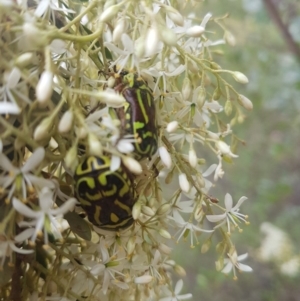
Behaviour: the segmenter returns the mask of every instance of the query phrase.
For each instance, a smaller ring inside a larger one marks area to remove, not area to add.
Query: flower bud
[[[236,44],[236,40],[234,36],[231,32],[227,31],[225,31],[224,38],[227,43],[231,46],[235,46]]]
[[[34,23],[29,22],[25,22],[23,25],[23,32],[25,36],[25,37],[28,41],[28,43],[32,43],[33,45],[30,46],[44,47],[49,44],[49,40],[47,36],[48,35],[46,35],[34,25]]]
[[[75,170],[75,168],[78,164],[77,149],[77,145],[75,145],[71,147],[67,152],[64,160],[67,167],[71,169],[71,170]]]
[[[166,245],[162,243],[159,243],[158,247],[159,251],[167,255],[169,255],[171,253],[172,249]]]
[[[119,12],[120,6],[118,3],[117,5],[113,5],[109,7],[104,10],[100,17],[100,22],[106,22],[110,20]]]
[[[142,167],[139,162],[131,157],[127,156],[122,157],[122,159],[123,164],[127,167],[128,171],[129,170],[133,173],[137,175],[141,174],[142,172]]]
[[[201,249],[201,253],[206,253],[210,248],[211,244],[211,240],[209,239],[202,245]]]
[[[217,271],[221,271],[222,270],[224,266],[224,262],[223,258],[219,258],[218,261],[215,262],[216,269]]]
[[[169,211],[171,207],[172,206],[168,203],[165,203],[163,204],[158,208],[156,213],[158,214],[156,215],[163,215],[169,212]]]
[[[236,71],[232,73],[233,78],[238,82],[244,84],[248,83],[249,81],[247,77],[242,73],[237,71]]]
[[[190,27],[186,30],[186,34],[192,37],[199,37],[204,33],[205,29],[204,27],[198,25]]]
[[[171,239],[171,234],[166,230],[162,228],[159,229],[159,234],[163,237],[167,239]]]
[[[170,184],[171,183],[173,179],[174,173],[173,171],[175,170],[173,168],[167,175],[165,179],[165,183],[168,184]]]
[[[230,116],[232,112],[232,102],[229,100],[227,100],[224,107],[225,114],[228,116]]]
[[[45,70],[42,74],[36,87],[36,97],[39,102],[43,104],[44,104],[49,100],[50,100],[53,90],[53,73],[49,71]]]
[[[196,102],[199,109],[202,108],[205,102],[206,98],[206,92],[205,88],[201,87],[199,87],[198,91],[198,95],[196,99]]]
[[[142,275],[144,276],[136,277],[134,280],[135,283],[138,284],[146,284],[151,282],[153,278],[151,275]]]
[[[162,147],[159,147],[158,151],[163,164],[168,168],[171,168],[172,164],[172,160],[170,155],[166,148],[164,146],[160,146]]]
[[[221,89],[217,87],[214,91],[212,99],[215,100],[219,100],[221,96]]]
[[[234,158],[234,157],[238,157],[238,155],[233,154],[230,149],[230,146],[225,143],[224,141],[220,140],[216,142],[216,146],[223,155],[227,155]]]
[[[49,136],[50,129],[51,129],[53,125],[53,121],[52,118],[46,118],[42,120],[40,124],[36,127],[34,131],[33,138],[38,141],[43,139]]]
[[[125,30],[125,22],[123,18],[119,20],[118,21],[113,31],[113,42],[116,43],[121,39],[121,37]]]
[[[15,61],[15,65],[19,67],[19,68],[23,68],[30,64],[32,62],[33,58],[33,53],[31,52],[28,52],[24,53],[17,57],[17,59]]]
[[[179,175],[179,184],[182,191],[187,192],[190,190],[190,185],[187,179],[187,178],[186,174],[183,173]]]
[[[177,43],[177,37],[175,33],[174,33],[172,29],[165,27],[160,27],[159,33],[160,31],[160,36],[162,40],[166,45],[171,46],[175,46]]]
[[[175,131],[178,127],[178,121],[173,121],[169,123],[168,124],[166,128],[166,131],[170,133]]]
[[[240,94],[238,98],[239,103],[245,108],[250,111],[253,109],[253,105],[250,99],[249,99],[243,95]]]
[[[194,215],[195,220],[199,222],[203,219],[204,215],[204,211],[203,210],[202,205],[201,203],[197,205],[195,210]]]
[[[98,138],[95,134],[91,133],[88,136],[88,141],[89,151],[90,155],[101,156],[102,154],[102,146]]]
[[[189,98],[192,90],[192,87],[190,79],[187,77],[185,77],[183,81],[182,92],[183,99],[186,100]]]
[[[151,216],[150,217],[154,215],[155,215],[155,213],[150,207],[146,206],[142,206],[141,211],[141,212],[147,216]]]
[[[107,81],[107,85],[109,88],[113,88],[114,87],[116,82],[116,78],[114,76],[110,76]]]
[[[164,6],[167,15],[177,26],[181,26],[181,28],[184,24],[184,19],[182,15],[175,9],[173,7],[169,6],[165,5],[167,6]]]
[[[136,245],[136,238],[137,237],[134,236],[130,237],[130,238],[127,243],[127,252],[128,254],[132,254],[134,252]]]
[[[141,212],[141,208],[142,206],[141,201],[140,203],[139,201],[135,203],[132,210],[132,216],[134,220],[137,220],[139,217]]]
[[[194,149],[190,149],[189,152],[189,163],[191,167],[195,168],[197,165],[197,157],[196,153]]]
[[[145,43],[146,56],[152,56],[156,53],[159,41],[159,35],[156,26],[151,26],[148,30]]]
[[[63,114],[63,115],[59,123],[58,127],[58,131],[61,133],[65,133],[69,132],[72,126],[73,118],[74,116],[72,111],[68,110]]]
[[[100,100],[105,103],[109,106],[114,107],[120,107],[124,104],[125,100],[122,95],[121,95],[117,93],[112,89],[107,89],[104,91],[100,91],[95,94],[94,97]]]
[[[215,132],[207,131],[208,137],[212,139],[218,140],[220,138],[219,134],[213,133]]]
[[[174,270],[177,274],[178,275],[181,277],[185,277],[186,275],[186,270],[185,272],[184,268],[177,264],[175,264],[174,269]]]

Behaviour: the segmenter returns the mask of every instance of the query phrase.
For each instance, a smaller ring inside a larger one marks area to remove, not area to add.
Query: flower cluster
[[[0,299],[37,300],[157,300],[161,301],[191,299],[191,294],[179,294],[183,286],[183,281],[172,284],[172,272],[183,278],[186,271],[171,258],[170,242],[189,238],[192,249],[199,244],[198,237],[202,232],[207,239],[202,245],[202,252],[208,252],[212,239],[219,240],[217,270],[228,273],[232,270],[236,279],[236,270],[250,272],[251,268],[238,262],[246,255],[238,256],[230,235],[240,221],[249,224],[247,215],[240,213],[240,207],[247,197],[241,197],[234,207],[231,194],[225,194],[225,208],[209,191],[226,172],[225,162],[232,163],[237,157],[238,146],[243,142],[233,133],[233,127],[243,122],[245,117],[244,110],[252,110],[251,100],[236,91],[232,82],[248,83],[247,77],[239,71],[225,70],[214,61],[214,54],[223,43],[234,44],[234,38],[226,28],[225,17],[215,17],[210,13],[184,16],[179,12],[201,10],[197,1],[167,1],[90,1],[84,2],[41,0],[34,4],[29,1],[0,0],[1,43],[0,108],[0,267],[8,276],[3,280]],[[208,165],[203,155],[208,153],[211,161]],[[13,274],[21,277],[12,281]]]

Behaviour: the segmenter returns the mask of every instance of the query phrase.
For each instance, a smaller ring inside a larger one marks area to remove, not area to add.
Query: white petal
[[[33,228],[29,228],[27,229],[15,236],[14,240],[18,243],[23,242],[29,238],[34,233],[34,229]]]
[[[36,149],[21,169],[22,173],[26,173],[30,171],[34,171],[42,161],[44,159],[45,153],[45,149],[42,147],[40,147]]]
[[[21,109],[14,103],[4,102],[0,102],[0,114],[7,114],[18,115],[21,111]]]
[[[183,280],[181,279],[177,281],[174,291],[175,295],[178,295],[182,289],[183,287]]]
[[[239,263],[238,266],[239,270],[245,272],[252,272],[253,270],[250,266]]]
[[[40,17],[45,13],[48,8],[50,4],[50,0],[42,0],[38,5],[35,11],[34,15],[38,17]]]
[[[13,200],[13,205],[16,210],[23,215],[27,217],[33,218],[37,218],[40,217],[41,213],[40,211],[34,211],[21,202],[21,201],[14,197]]]
[[[180,300],[185,300],[190,299],[194,296],[190,293],[186,294],[177,296],[177,299]]]
[[[143,284],[148,283],[152,281],[153,277],[149,275],[142,275],[144,276],[136,277],[134,280],[135,283],[138,284]]]
[[[226,217],[226,213],[218,215],[206,215],[206,218],[211,222],[218,222],[225,219]]]
[[[9,172],[13,171],[14,173],[19,170],[13,166],[11,162],[4,154],[0,153],[0,165],[4,170]]]
[[[226,193],[225,198],[225,207],[227,212],[229,212],[232,208],[233,203],[232,196],[228,193]]]
[[[112,171],[116,171],[120,166],[121,162],[121,158],[118,156],[112,155],[110,167],[111,172]]]
[[[226,266],[223,268],[222,272],[226,274],[230,273],[233,267],[232,263],[230,262],[228,262]]]
[[[239,255],[237,259],[239,260],[237,261],[242,261],[246,259],[247,257],[248,259],[248,253],[244,253],[246,254]]]
[[[57,215],[64,214],[68,212],[73,209],[77,201],[75,198],[70,198],[70,199],[58,208],[50,210],[50,213],[53,215]]]
[[[7,86],[10,90],[11,89],[15,88],[19,81],[21,77],[21,73],[19,69],[16,67],[14,67],[11,71],[7,79]]]
[[[203,175],[201,176],[206,177],[212,174],[215,170],[217,166],[217,164],[212,164],[206,171],[201,174]]]
[[[244,201],[248,199],[248,198],[244,196],[240,198],[238,202],[232,209],[232,211],[236,211],[243,203]]]
[[[205,28],[207,23],[211,17],[213,15],[211,13],[207,13],[204,17],[200,25],[201,26]]]
[[[33,174],[28,174],[25,176],[24,174],[25,179],[27,180],[40,190],[45,187],[47,187],[53,189],[56,187],[52,181],[52,180],[47,179],[32,175]]]
[[[34,252],[34,250],[29,250],[21,249],[17,247],[13,244],[11,244],[13,243],[9,244],[11,249],[17,253],[24,254],[29,254]]]
[[[96,264],[96,265],[92,267],[91,272],[94,275],[101,275],[105,269],[105,265],[103,264]]]

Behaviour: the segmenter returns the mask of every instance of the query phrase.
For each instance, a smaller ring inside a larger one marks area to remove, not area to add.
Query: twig
[[[263,0],[264,3],[266,8],[274,22],[277,26],[281,32],[281,33],[287,44],[291,52],[295,55],[298,60],[300,60],[300,48],[296,42],[294,40],[292,36],[288,30],[286,25],[283,22],[281,18],[277,7],[274,3],[273,0]]]

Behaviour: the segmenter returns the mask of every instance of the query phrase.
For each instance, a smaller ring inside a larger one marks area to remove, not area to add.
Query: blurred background
[[[177,246],[174,253],[176,261],[186,269],[185,291],[193,293],[193,300],[207,301],[234,300],[253,301],[253,300],[266,301],[273,300],[300,301],[300,172],[300,0],[208,0],[203,2],[199,16],[203,17],[208,12],[212,12],[214,17],[229,13],[230,17],[223,22],[236,38],[235,47],[223,46],[224,55],[220,60],[220,64],[224,69],[237,70],[245,73],[251,82],[247,85],[236,86],[237,90],[251,99],[255,109],[250,113],[242,126],[238,126],[238,136],[246,141],[246,145],[238,150],[239,158],[232,164],[224,165],[225,177],[219,181],[217,187],[211,190],[210,194],[219,198],[223,205],[225,192],[232,194],[235,203],[243,194],[249,198],[241,207],[241,212],[249,215],[250,226],[242,225],[243,233],[234,232],[233,237],[239,254],[249,252],[249,258],[244,262],[253,268],[253,273],[239,273],[237,281],[232,280],[232,274],[227,276],[214,270],[217,254],[214,247],[218,241],[214,240],[211,249],[205,254],[201,254],[201,245],[193,249],[188,249],[189,241],[180,243],[181,249]],[[200,236],[200,242],[206,240]]]

